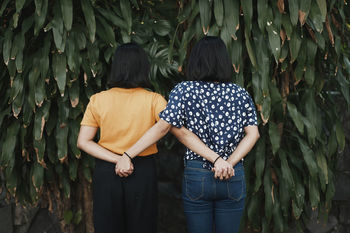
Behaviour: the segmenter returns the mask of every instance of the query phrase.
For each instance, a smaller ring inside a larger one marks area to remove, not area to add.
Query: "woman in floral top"
[[[193,48],[189,59],[186,75],[189,80],[179,83],[171,92],[167,106],[159,115],[161,120],[144,134],[142,138],[125,152],[132,158],[166,134],[170,128],[172,133],[176,135],[180,141],[186,145],[191,141],[191,149],[187,149],[184,159],[185,166],[182,195],[189,233],[212,233],[214,228],[216,233],[233,233],[238,231],[243,210],[246,193],[246,187],[244,175],[243,158],[252,148],[259,137],[255,107],[251,97],[246,90],[231,82],[232,72],[232,66],[224,43],[220,38],[207,36],[201,39]],[[198,143],[193,143],[192,133],[196,134],[207,147],[203,147]],[[124,171],[120,166],[116,168],[116,173]]]

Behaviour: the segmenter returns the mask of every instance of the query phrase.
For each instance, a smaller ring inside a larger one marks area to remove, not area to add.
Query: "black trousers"
[[[93,210],[95,233],[157,233],[157,187],[156,168],[154,155],[143,157],[137,157],[133,159],[134,171],[130,177],[122,178],[117,175],[114,170],[115,165],[111,163],[96,159],[96,164],[93,176]]]

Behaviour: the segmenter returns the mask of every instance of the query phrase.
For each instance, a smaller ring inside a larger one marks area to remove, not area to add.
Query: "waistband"
[[[105,161],[100,159],[95,158],[95,168],[113,169],[115,168],[115,164],[110,162]],[[141,156],[136,156],[136,157],[132,159],[133,164],[145,163],[146,162],[155,160],[155,154],[151,154],[153,155]]]
[[[206,162],[205,161],[195,160],[185,160],[184,163],[185,167],[198,168],[203,168],[203,166]],[[234,167],[234,168],[243,167],[243,162],[241,159],[241,161],[237,163]]]

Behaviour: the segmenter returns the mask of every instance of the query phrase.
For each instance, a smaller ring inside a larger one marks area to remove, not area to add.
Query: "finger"
[[[223,179],[226,180],[229,178],[229,172],[226,168],[225,171],[223,175]]]
[[[218,179],[220,175],[218,170],[215,170],[214,177],[216,179]]]
[[[228,173],[224,178],[224,180],[228,180],[230,177]]]
[[[226,170],[227,169],[223,168],[221,170],[220,180],[223,180],[226,175]]]
[[[229,179],[228,178],[228,173],[224,174],[223,175],[223,180]]]
[[[122,172],[127,175],[129,175],[130,169],[124,169]]]
[[[226,179],[230,179],[233,175],[233,171],[231,167],[229,170],[228,178]]]
[[[227,179],[231,178],[232,176],[232,168],[228,168],[227,171]]]
[[[125,172],[129,175],[131,175],[133,172],[133,170],[128,170]]]
[[[122,171],[121,174],[122,176],[120,177],[127,177],[129,175],[124,171]]]
[[[118,176],[123,177],[125,176],[119,171],[118,170],[118,174],[117,172]]]
[[[222,180],[222,172],[223,172],[221,168],[217,173],[217,178],[221,180]]]
[[[128,175],[125,169],[120,169],[119,173],[121,177],[127,177]]]
[[[120,169],[119,168],[115,168],[115,171],[118,176],[120,172]]]
[[[120,177],[124,177],[124,173],[123,170],[119,169],[118,174]]]
[[[225,167],[222,172],[222,177],[225,177],[226,179],[227,173],[227,169]]]
[[[230,177],[233,177],[234,176],[234,172],[233,168],[230,168]]]
[[[221,170],[219,169],[218,168],[215,172],[215,178],[220,178],[221,174]]]

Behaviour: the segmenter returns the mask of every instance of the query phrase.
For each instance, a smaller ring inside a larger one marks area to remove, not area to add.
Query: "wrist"
[[[236,160],[232,158],[228,158],[227,161],[232,167],[236,165],[238,161],[236,161]]]
[[[123,155],[112,153],[111,153],[109,157],[110,157],[109,162],[111,162],[117,164],[120,160],[122,156]]]
[[[219,156],[217,156],[215,160],[213,161],[213,165],[214,167],[217,162],[221,157]]]
[[[131,161],[132,159],[132,157],[126,152],[124,152],[123,155],[124,156],[128,157]]]
[[[122,156],[118,155],[116,156],[112,159],[112,161],[115,165],[116,164],[120,161],[120,157]]]

